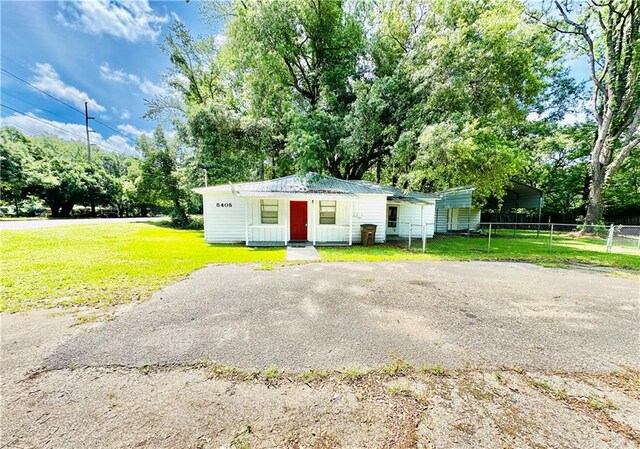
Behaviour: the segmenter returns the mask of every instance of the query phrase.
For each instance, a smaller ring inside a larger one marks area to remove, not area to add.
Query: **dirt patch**
[[[270,376],[217,366],[124,368],[89,368],[43,372],[40,376],[23,379],[6,392],[2,406],[4,442],[8,447],[59,448],[91,447],[194,448],[429,448],[550,447],[629,448],[638,447],[637,424],[630,416],[640,405],[639,401],[612,387],[606,394],[611,397],[621,394],[629,399],[623,406],[618,397],[619,409],[628,419],[614,415],[611,411],[598,411],[622,426],[616,428],[585,408],[575,407],[565,398],[554,394],[554,386],[540,387],[548,381],[573,388],[566,390],[569,395],[591,388],[595,378],[577,380],[569,375],[529,374],[509,371],[479,372],[422,371],[405,365],[396,365],[350,377],[337,372],[314,376],[275,372]],[[533,377],[541,384],[532,384]]]

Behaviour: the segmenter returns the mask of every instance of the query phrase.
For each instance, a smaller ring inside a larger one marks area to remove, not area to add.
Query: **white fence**
[[[427,238],[434,235],[434,224],[418,224],[407,222],[398,222],[398,236],[407,240],[409,250],[411,247],[413,242],[420,241],[422,245],[422,253],[426,252]]]

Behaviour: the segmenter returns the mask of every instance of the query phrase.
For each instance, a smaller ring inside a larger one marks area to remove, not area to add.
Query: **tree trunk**
[[[587,205],[585,220],[585,225],[597,225],[602,220],[604,211],[603,195],[604,185],[604,167],[600,163],[596,163],[592,166],[591,173],[591,178],[589,188],[589,195]],[[592,226],[585,226],[585,232],[592,232]]]
[[[52,217],[58,217],[60,216],[60,212],[61,204],[57,203],[47,203],[50,208]]]
[[[69,203],[64,203],[60,209],[60,216],[63,217],[69,217],[73,208],[74,204],[75,203],[71,202]]]

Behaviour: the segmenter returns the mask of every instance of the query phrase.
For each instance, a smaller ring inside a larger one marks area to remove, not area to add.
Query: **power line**
[[[85,140],[85,137],[63,128],[57,126],[49,122],[14,108],[5,104],[0,104],[1,106],[19,114],[41,123],[52,127],[75,137],[82,140]],[[118,150],[111,147],[103,144],[99,144],[99,146],[117,153],[122,153],[122,150]],[[76,126],[81,126],[80,124]]]
[[[12,124],[8,125],[11,127],[14,127],[19,129],[30,134],[38,134],[38,132],[23,125],[22,124],[20,125],[12,123]]]
[[[3,68],[0,68],[1,71],[6,73],[16,79],[26,84],[42,93],[66,106],[84,115],[85,115],[85,112],[67,103],[37,87],[20,77],[14,74]],[[95,118],[94,121],[128,139],[133,143],[135,143],[131,136],[123,133],[117,129]],[[24,101],[28,103],[25,99]],[[16,97],[12,95],[11,96]]]
[[[41,110],[41,111],[59,118],[59,119],[67,121],[69,119],[61,115],[48,110],[43,109],[37,104],[24,99],[15,95],[11,94],[7,92],[2,92],[2,96],[6,95],[11,97],[17,100],[25,103],[35,107]]]
[[[72,109],[84,115],[84,112],[77,108],[63,101],[39,88],[35,86],[29,82],[23,79],[3,68],[0,68],[0,72],[1,71],[26,84],[44,94],[51,98]]]
[[[70,131],[52,124],[51,123],[19,110],[5,104],[0,104],[0,106],[4,107],[12,111],[22,115],[30,118],[34,120],[50,126],[74,136],[81,138],[84,138]]]

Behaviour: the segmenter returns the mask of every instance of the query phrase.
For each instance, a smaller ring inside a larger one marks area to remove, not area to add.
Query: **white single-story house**
[[[204,231],[206,241],[210,243],[230,243],[243,242],[248,246],[271,246],[286,245],[290,242],[303,242],[315,245],[350,245],[361,242],[361,224],[373,224],[377,226],[375,241],[380,244],[394,237],[432,238],[435,230],[435,203],[438,195],[404,191],[398,188],[379,185],[361,180],[345,180],[309,172],[305,175],[294,175],[266,181],[221,185],[193,189],[203,197]]]

